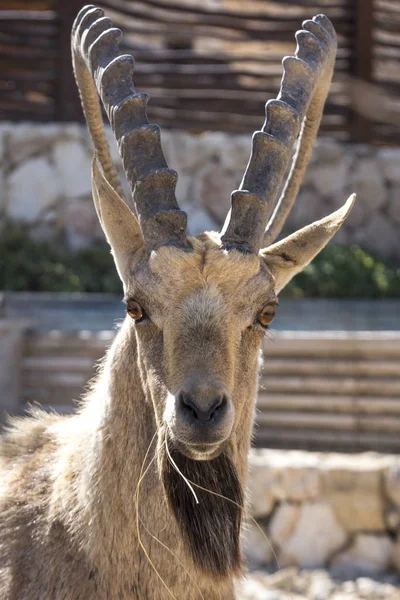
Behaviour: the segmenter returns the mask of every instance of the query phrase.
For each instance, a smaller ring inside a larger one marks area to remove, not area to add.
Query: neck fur
[[[108,563],[123,564],[132,569],[132,555],[140,551],[137,527],[141,530],[140,537],[155,564],[165,564],[165,552],[159,542],[167,547],[185,564],[208,577],[228,577],[240,571],[241,563],[239,540],[246,472],[251,423],[247,428],[249,432],[245,439],[234,439],[226,453],[212,461],[198,462],[187,459],[170,447],[174,460],[186,477],[212,493],[196,488],[199,504],[195,504],[192,494],[182,478],[172,466],[155,435],[157,428],[152,401],[146,392],[147,386],[141,375],[135,336],[129,324],[125,321],[106,357],[103,370],[88,396],[80,415],[90,429],[82,441],[85,458],[81,472],[81,489],[86,501],[84,511],[94,526],[88,549],[96,562],[103,560],[106,554]],[[137,483],[145,471],[140,485],[139,508],[137,512]],[[100,549],[97,542],[100,537],[103,541]],[[252,419],[252,412],[244,418]],[[156,558],[164,553],[164,560]],[[231,498],[231,503],[221,497]]]

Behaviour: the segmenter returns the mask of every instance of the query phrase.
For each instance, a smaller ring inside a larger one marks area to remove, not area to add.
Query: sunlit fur
[[[148,258],[138,252],[131,262],[132,271],[125,289],[126,296],[136,298],[150,315],[151,322],[136,324],[127,316],[108,353],[101,371],[77,414],[73,416],[38,415],[16,421],[1,443],[2,487],[0,533],[1,561],[0,600],[21,599],[162,599],[171,597],[139,547],[136,528],[135,492],[146,451],[157,428],[160,437],[150,450],[149,461],[162,444],[165,430],[164,413],[167,400],[188,372],[212,373],[223,381],[230,393],[235,409],[234,429],[220,457],[210,462],[207,468],[216,467],[217,473],[209,478],[199,462],[188,474],[211,487],[218,476],[218,464],[232,465],[232,478],[211,491],[229,496],[239,504],[246,488],[247,455],[251,434],[257,378],[257,366],[263,331],[254,322],[257,313],[266,302],[275,298],[272,278],[259,257],[220,250],[218,237],[204,235],[192,240],[193,252],[163,246]],[[167,471],[159,473],[159,461],[155,461],[142,481],[139,508],[142,541],[154,565],[175,597],[187,600],[199,598],[199,594],[182,567],[145,529],[173,551],[198,584],[205,599],[233,599],[233,575],[241,571],[238,534],[240,514],[233,506],[222,508],[222,501],[201,491],[196,526],[192,531],[185,523],[178,523],[174,515],[183,515],[181,508],[171,511],[172,495],[163,491],[167,481],[174,485],[178,482],[165,463]],[[190,540],[206,517],[205,506],[215,508],[204,531],[219,522],[220,545],[224,546],[224,533],[235,532],[236,538],[212,569],[211,563],[217,547],[211,544],[204,547],[204,556],[199,558],[201,538]],[[182,457],[180,461],[187,471],[191,461]],[[183,482],[178,493],[186,494]],[[176,453],[171,437],[171,451]],[[237,525],[227,523],[231,517]]]

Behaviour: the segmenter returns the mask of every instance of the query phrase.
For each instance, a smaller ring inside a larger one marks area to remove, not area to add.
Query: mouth
[[[227,439],[217,443],[190,443],[184,442],[178,439],[168,425],[168,438],[167,442],[178,452],[189,459],[197,461],[207,461],[218,457],[225,449],[229,440]]]

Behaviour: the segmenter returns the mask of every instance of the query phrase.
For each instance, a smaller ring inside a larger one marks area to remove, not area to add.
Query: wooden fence
[[[198,3],[191,0],[104,0],[98,2],[124,31],[124,49],[134,54],[136,61],[135,86],[150,93],[149,118],[165,127],[187,129],[195,132],[209,129],[248,134],[262,125],[265,101],[276,96],[282,72],[281,58],[294,50],[294,35],[302,20],[322,11],[332,19],[338,32],[339,48],[335,76],[322,125],[322,131],[343,140],[398,145],[400,136],[400,5],[397,0],[254,0],[244,3],[234,0]],[[85,0],[3,0],[0,12],[0,120],[75,121],[83,118],[71,69],[69,38],[72,21]]]
[[[400,348],[400,336],[398,332],[361,332],[337,333],[275,332],[274,341],[266,340],[264,346],[264,364],[261,375],[256,417],[255,442],[258,446],[281,448],[300,448],[313,450],[358,451],[369,450],[398,453],[400,449],[400,374],[399,370]],[[94,365],[103,355],[114,335],[113,331],[76,333],[55,332],[37,333],[25,336],[22,346],[22,356],[19,406],[15,409],[21,413],[31,401],[62,412],[71,412],[74,408],[73,400],[79,398],[87,382],[96,372]]]

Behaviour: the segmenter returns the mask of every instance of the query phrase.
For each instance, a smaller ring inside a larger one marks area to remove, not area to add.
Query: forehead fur
[[[262,265],[258,256],[250,254],[243,254],[237,251],[223,251],[215,241],[204,235],[199,239],[190,237],[194,252],[186,252],[174,247],[162,247],[151,255],[148,264],[152,276],[161,283],[164,290],[170,290],[174,295],[178,295],[182,292],[186,295],[205,286],[219,289],[224,294],[231,296],[241,294],[245,289],[247,294],[254,285],[257,289],[261,282],[253,282],[259,277],[264,279],[264,284],[268,282],[272,283],[272,279]]]

